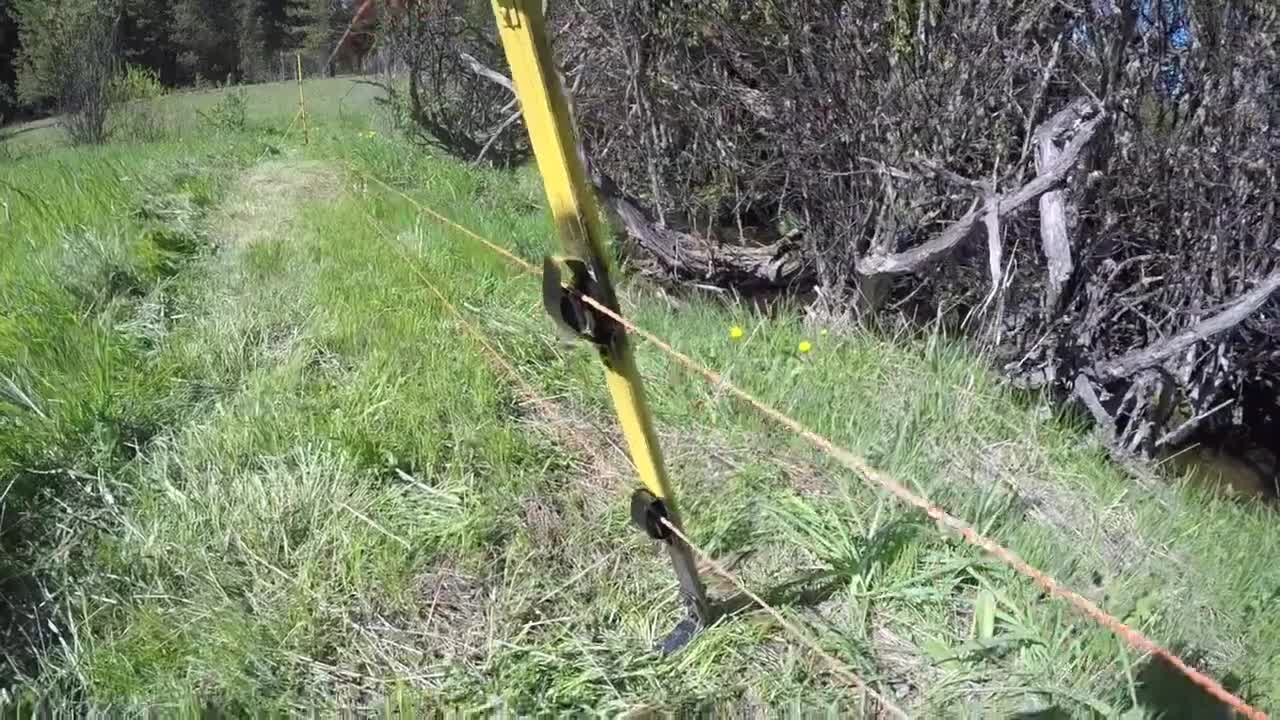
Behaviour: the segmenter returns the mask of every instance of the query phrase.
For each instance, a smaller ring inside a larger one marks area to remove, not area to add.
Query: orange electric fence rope
[[[1182,659],[1084,597],[1028,563],[1015,553],[873,467],[863,458],[838,446],[834,442],[725,379],[718,373],[677,350],[669,344],[588,296],[579,296],[583,302],[647,341],[679,363],[748,404],[780,425],[790,430],[866,480],[881,487],[905,503],[924,512],[932,519],[959,533],[963,539],[1034,582],[1050,595],[1062,599],[1139,651],[1156,656],[1179,671],[1208,693],[1250,720],[1267,720],[1267,715],[1226,689],[1217,681],[1192,667]],[[359,173],[405,199],[422,212],[476,240],[514,263],[527,273],[537,276],[541,274],[538,268],[495,243],[426,206],[402,191],[375,177]]]
[[[713,559],[673,524],[664,519],[663,523],[696,553],[712,571],[729,581],[741,592],[774,618],[780,626],[826,662],[833,674],[874,699],[895,718],[910,719],[905,711],[874,689],[854,671],[822,648],[817,642],[759,596],[748,589],[742,581]],[[500,351],[487,340],[484,335],[448,298],[389,236],[391,232],[375,217],[366,210],[365,215],[398,257],[439,301],[446,310],[512,380],[530,397],[536,397],[537,393]]]

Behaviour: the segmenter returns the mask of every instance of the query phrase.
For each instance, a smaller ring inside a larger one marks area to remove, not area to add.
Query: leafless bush
[[[906,247],[964,215],[972,202],[970,183],[1019,180],[1029,164],[1025,143],[1051,92],[1058,104],[1071,98],[1067,88],[1043,87],[1043,71],[1063,30],[1063,20],[1049,10],[1027,16],[1023,2],[987,3],[982,13],[966,4],[903,3],[913,9],[892,13],[880,2],[729,0],[724,2],[600,0],[561,20],[560,48],[568,72],[584,74],[576,104],[592,158],[626,194],[643,202],[659,222],[707,236],[729,227],[731,240],[803,230],[809,265],[795,280],[833,290],[857,286],[856,260],[870,253]],[[1003,43],[992,43],[993,28],[1016,28]],[[958,184],[936,167],[966,179]]]
[[[113,98],[112,87],[115,71],[115,21],[101,12],[90,12],[84,23],[75,49],[66,55],[67,65],[63,72],[59,103],[63,124],[73,142],[77,144],[99,144],[106,141],[108,134],[108,120]]]
[[[391,101],[409,121],[406,126],[419,142],[470,160],[507,165],[527,157],[527,141],[517,122],[520,115],[511,89],[494,80],[491,68],[503,66],[502,51],[497,42],[492,15],[487,3],[464,0],[444,0],[440,2],[414,4],[384,20],[383,39],[393,57],[404,67],[407,82],[402,86],[385,83]]]
[[[669,278],[755,289],[813,290],[815,311],[829,316],[910,315],[939,319],[989,348],[1014,381],[1080,401],[1121,450],[1149,455],[1206,430],[1250,424],[1262,435],[1280,439],[1276,389],[1280,386],[1280,241],[1274,228],[1280,185],[1280,7],[1240,0],[1060,4],[997,0],[974,3],[784,0],[581,0],[557,5],[553,22],[559,63],[574,93],[578,123],[601,192],[650,272]],[[501,81],[483,68],[503,67],[492,39],[468,19],[466,2],[438,6],[432,19],[406,14],[397,36],[397,56],[411,66],[408,105],[425,140],[471,158],[515,108]]]
[[[1280,136],[1280,11],[1273,5],[1222,0],[1064,4],[991,0],[979,3],[884,3],[867,0],[579,0],[557,17],[558,51],[567,73],[578,81],[577,114],[598,177],[630,235],[660,275],[723,284],[814,288],[823,313],[910,311],[949,319],[994,350],[1016,381],[1078,397],[1123,449],[1148,454],[1204,428],[1241,423],[1245,415],[1274,418],[1280,351],[1275,285],[1280,285],[1280,257],[1274,227]]]
[[[1186,14],[1138,13],[1132,39],[1116,56],[1108,86],[1101,86],[1115,119],[1090,161],[1092,176],[1073,191],[1079,208],[1074,251],[1081,261],[1063,309],[1027,326],[1053,340],[1036,347],[1026,340],[1020,346],[1052,376],[1094,386],[1106,411],[1093,413],[1123,447],[1139,452],[1184,440],[1198,429],[1244,425],[1273,443],[1280,439],[1277,398],[1280,385],[1280,235],[1273,229],[1280,186],[1280,9],[1234,2],[1188,3]],[[1145,36],[1139,31],[1145,23],[1168,30]]]

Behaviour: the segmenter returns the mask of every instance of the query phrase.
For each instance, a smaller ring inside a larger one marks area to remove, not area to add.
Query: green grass
[[[537,285],[462,236],[418,218],[410,204],[359,179],[371,172],[532,260],[554,243],[536,172],[485,172],[411,150],[366,111],[339,114],[340,80],[312,99],[316,129],[309,147],[280,134],[292,115],[289,83],[250,89],[250,121],[244,131],[216,130],[191,117],[191,95],[167,100],[193,129],[167,141],[35,154],[0,167],[0,471],[5,612],[0,686],[18,698],[119,707],[163,703],[240,711],[366,706],[573,711],[854,710],[860,698],[763,614],[740,608],[669,659],[651,649],[680,617],[669,565],[627,519],[627,494],[636,481],[604,432],[612,424],[598,361],[589,350],[559,345],[540,312]],[[787,311],[765,318],[743,306],[670,296],[632,278],[624,283],[624,310],[650,330],[952,510],[1271,711],[1280,710],[1280,619],[1276,615],[1280,537],[1273,511],[1188,487],[1136,481],[1109,465],[1101,448],[1072,420],[1001,386],[980,359],[948,339],[818,331]],[[1171,674],[1038,592],[1030,583],[957,541],[643,344],[637,349],[691,535],[835,654],[919,717],[1213,717]],[[534,403],[484,355],[424,285],[421,272],[487,334],[553,409]],[[713,596],[734,606],[734,588],[710,579]]]
[[[139,114],[145,114],[147,130],[166,139],[202,139],[211,131],[205,118],[230,94],[242,89],[245,93],[247,117],[251,128],[269,137],[283,135],[298,110],[298,89],[295,81],[176,92],[154,103],[141,103],[116,111],[112,116],[109,127],[119,128],[113,140],[123,143],[137,141],[137,133],[130,121]],[[304,79],[304,90],[311,122],[326,126],[354,130],[366,127],[380,90],[353,77]],[[66,134],[54,117],[0,128],[0,163],[45,155],[69,144]],[[303,129],[300,123],[292,130],[302,136]]]

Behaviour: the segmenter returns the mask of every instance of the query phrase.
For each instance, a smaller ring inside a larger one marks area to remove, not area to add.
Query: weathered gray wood
[[[1280,289],[1280,268],[1264,278],[1257,287],[1233,301],[1227,308],[1172,337],[1127,354],[1119,358],[1099,364],[1093,371],[1094,376],[1103,379],[1111,379],[1130,376],[1141,370],[1158,366],[1171,356],[1189,347],[1193,344],[1213,337],[1236,326],[1253,314]]]
[[[1046,289],[1045,308],[1051,313],[1056,310],[1074,270],[1074,265],[1066,222],[1065,192],[1061,190],[1051,190],[1039,198],[1041,246],[1048,266],[1048,285]],[[1072,126],[1087,110],[1087,105],[1080,102],[1074,102],[1047,122],[1035,135],[1035,155],[1038,174],[1042,175],[1055,165],[1062,154],[1058,147],[1058,138]]]
[[[999,293],[1003,278],[1003,247],[1001,243],[998,204],[988,196],[984,218],[984,223],[988,246],[989,269],[992,280],[992,294]]]
[[[629,239],[657,262],[659,271],[670,276],[707,282],[717,285],[744,287],[782,287],[808,284],[813,281],[812,268],[804,262],[800,246],[787,238],[762,246],[747,246],[717,243],[703,237],[657,224],[637,201],[621,193],[612,180],[595,173],[593,179],[605,209],[615,224],[626,233]]]
[[[937,236],[919,246],[900,252],[889,254],[871,254],[857,260],[857,270],[861,275],[904,274],[919,271],[947,256],[973,231],[975,225],[987,211],[984,207],[971,210]],[[1103,117],[1102,112],[1090,104],[1091,117],[1082,121],[1071,140],[1057,157],[1032,180],[1017,190],[997,197],[995,210],[1002,216],[1008,216],[1018,211],[1030,201],[1053,189],[1075,165],[1085,147],[1093,137]],[[1056,116],[1048,122],[1053,123],[1060,116]]]
[[[1106,441],[1109,445],[1115,441],[1116,429],[1114,420],[1103,406],[1089,378],[1080,373],[1074,380],[1072,395],[1081,401],[1094,419],[1103,433]]]
[[[474,73],[506,88],[514,93],[514,89],[511,80],[504,75],[486,66],[474,57],[467,53],[459,53],[459,57],[468,67]]]

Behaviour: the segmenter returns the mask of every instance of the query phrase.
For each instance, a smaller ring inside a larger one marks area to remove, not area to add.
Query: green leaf
[[[996,606],[995,596],[989,589],[981,589],[975,599],[974,616],[974,637],[980,640],[989,640],[994,637]]]

